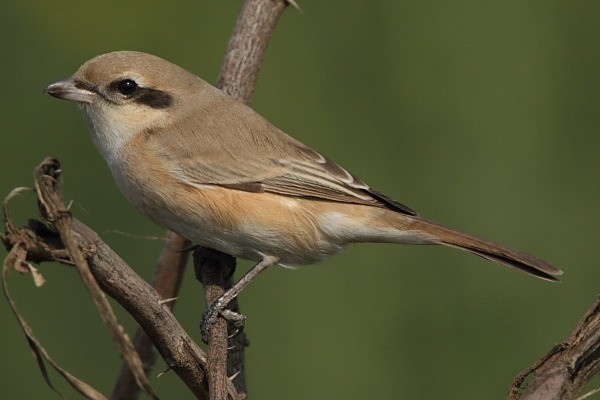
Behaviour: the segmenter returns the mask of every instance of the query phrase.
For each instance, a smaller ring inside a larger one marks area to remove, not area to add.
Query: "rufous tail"
[[[555,276],[563,274],[562,270],[557,268],[542,260],[520,251],[510,249],[498,244],[430,222],[418,219],[414,219],[410,224],[408,229],[422,232],[431,237],[435,243],[464,250],[489,260],[508,266],[516,268],[542,279],[550,281],[559,281]]]

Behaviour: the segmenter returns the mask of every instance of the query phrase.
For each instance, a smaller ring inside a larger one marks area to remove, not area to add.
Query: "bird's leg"
[[[245,322],[245,317],[242,315],[230,310],[226,310],[227,305],[260,273],[272,265],[277,263],[278,259],[274,257],[265,257],[251,269],[234,285],[204,311],[201,318],[200,326],[202,339],[205,343],[208,343],[209,334],[212,327],[220,315],[227,320],[233,321],[235,326],[241,330]]]

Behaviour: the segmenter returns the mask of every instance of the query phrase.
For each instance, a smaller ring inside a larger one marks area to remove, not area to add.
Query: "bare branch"
[[[216,86],[231,96],[249,105],[254,90],[260,68],[266,49],[276,25],[288,2],[281,0],[246,0],[239,15],[223,61],[219,73]]]
[[[194,253],[194,265],[196,269],[196,275],[202,284],[204,288],[207,304],[211,304],[217,300],[225,291],[226,279],[232,275],[235,269],[235,258],[209,249],[205,249],[200,247]],[[229,383],[227,371],[228,339],[228,330],[227,323],[223,318],[219,318],[213,326],[210,332],[208,355],[208,380],[211,400],[227,400],[227,384]]]
[[[572,332],[567,340],[553,347],[548,354],[525,371],[518,375],[512,385],[508,398],[510,400],[569,400],[574,398],[591,379],[600,372],[600,296],[595,303],[586,313]],[[528,377],[530,380],[526,388],[522,389],[523,383]]]
[[[103,290],[123,306],[144,329],[168,365],[184,382],[199,399],[208,399],[208,389],[205,382],[206,356],[181,326],[170,311],[168,306],[162,303],[160,295],[146,282],[140,277],[89,228],[76,219],[71,218],[69,227],[71,236],[68,240],[76,244],[77,250],[87,263],[93,276]],[[25,252],[23,261],[33,262],[56,261],[72,265],[71,252],[66,252],[58,233],[42,222],[30,220],[25,228],[16,228],[12,223],[9,216],[5,214],[7,230],[2,239],[7,248],[11,249],[17,246]],[[44,182],[52,182],[52,185],[41,185],[39,191],[48,191],[39,197],[45,199],[42,203],[47,205],[50,198],[61,199],[59,180],[60,167],[57,160],[47,159],[40,165],[38,174]],[[52,209],[41,207],[40,211],[52,220],[56,219]],[[65,209],[64,205],[59,205],[55,210],[62,213]],[[233,385],[230,385],[229,392],[234,392]]]
[[[165,237],[165,243],[158,262],[152,285],[162,299],[172,299],[177,296],[182,281],[189,252],[185,250],[191,244],[188,240],[168,230]],[[140,390],[131,371],[127,365],[123,364],[121,371],[111,395],[111,400],[133,400],[139,397]],[[136,332],[133,342],[134,347],[140,356],[145,372],[149,373],[156,361],[157,355],[153,343],[141,327]],[[171,310],[174,306],[175,300],[166,303]]]
[[[104,322],[113,340],[118,346],[120,352],[132,373],[138,385],[153,398],[157,398],[152,389],[143,368],[142,363],[127,335],[123,333],[123,329],[118,323],[115,315],[109,303],[92,274],[83,253],[75,240],[72,228],[72,216],[63,202],[59,181],[60,173],[60,165],[58,161],[53,159],[46,159],[36,170],[36,178],[35,183],[39,206],[46,218],[58,232],[63,243],[76,267]]]
[[[258,77],[258,73],[268,44],[280,16],[289,3],[283,0],[246,0],[239,15],[222,64],[217,81],[217,87],[238,100],[249,103]],[[247,391],[245,381],[244,358],[244,350],[248,343],[244,332],[238,333],[220,317],[212,328],[209,343],[209,383],[211,399],[226,399],[222,384],[231,376],[235,376],[233,382],[241,398],[245,398]],[[231,273],[223,272],[235,267],[235,262],[228,256],[215,252],[198,252],[195,258],[195,268],[204,285],[206,301],[209,306],[232,285]],[[239,312],[238,301],[228,304],[228,310]],[[229,341],[229,355],[227,354],[228,344],[227,336],[233,336]]]
[[[162,304],[160,295],[146,282],[140,277],[90,229],[78,221],[74,220],[74,230],[77,240],[94,246],[95,251],[89,258],[90,265],[93,273],[105,292],[119,302],[136,320],[148,335],[167,364],[184,382],[199,399],[208,398],[205,382],[206,355],[189,336],[173,315],[167,305]]]

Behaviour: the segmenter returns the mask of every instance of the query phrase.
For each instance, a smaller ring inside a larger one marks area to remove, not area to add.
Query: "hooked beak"
[[[68,78],[53,83],[46,87],[43,93],[47,93],[54,97],[62,99],[91,104],[93,103],[98,95],[91,86],[74,78]]]

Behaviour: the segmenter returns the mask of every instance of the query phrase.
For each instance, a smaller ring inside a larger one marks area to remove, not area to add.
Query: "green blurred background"
[[[530,252],[566,269],[562,284],[550,284],[464,253],[443,248],[360,244],[318,266],[294,271],[277,268],[260,277],[240,297],[251,345],[247,353],[249,392],[254,399],[387,399],[392,398],[503,399],[514,376],[567,334],[600,291],[599,249],[600,85],[600,2],[527,1],[476,2],[470,1],[351,1],[337,2],[300,1],[304,13],[287,9],[269,47],[252,105],[279,127],[334,159],[374,187],[432,219]],[[32,170],[45,156],[55,156],[63,162],[65,198],[74,202],[73,213],[92,227],[145,278],[151,278],[164,231],[144,219],[120,196],[104,163],[90,141],[83,118],[74,105],[41,94],[46,84],[71,75],[85,59],[120,48],[155,53],[213,82],[241,2],[220,0],[176,2],[63,2],[2,0],[0,7],[2,195],[17,186],[32,186]],[[12,273],[9,285],[20,307],[56,361],[108,394],[121,363],[119,358],[74,270],[46,263],[40,268],[49,282],[41,289],[34,288],[29,277]],[[0,303],[0,391],[5,399],[52,399],[8,306]],[[189,269],[175,314],[196,338],[202,295]],[[161,398],[193,398],[172,372],[159,379],[152,380]],[[19,224],[37,213],[31,193],[13,201],[12,211]],[[71,398],[79,397],[52,372],[53,382]],[[132,333],[136,324],[117,306],[121,323]],[[241,261],[240,272],[251,264]]]

